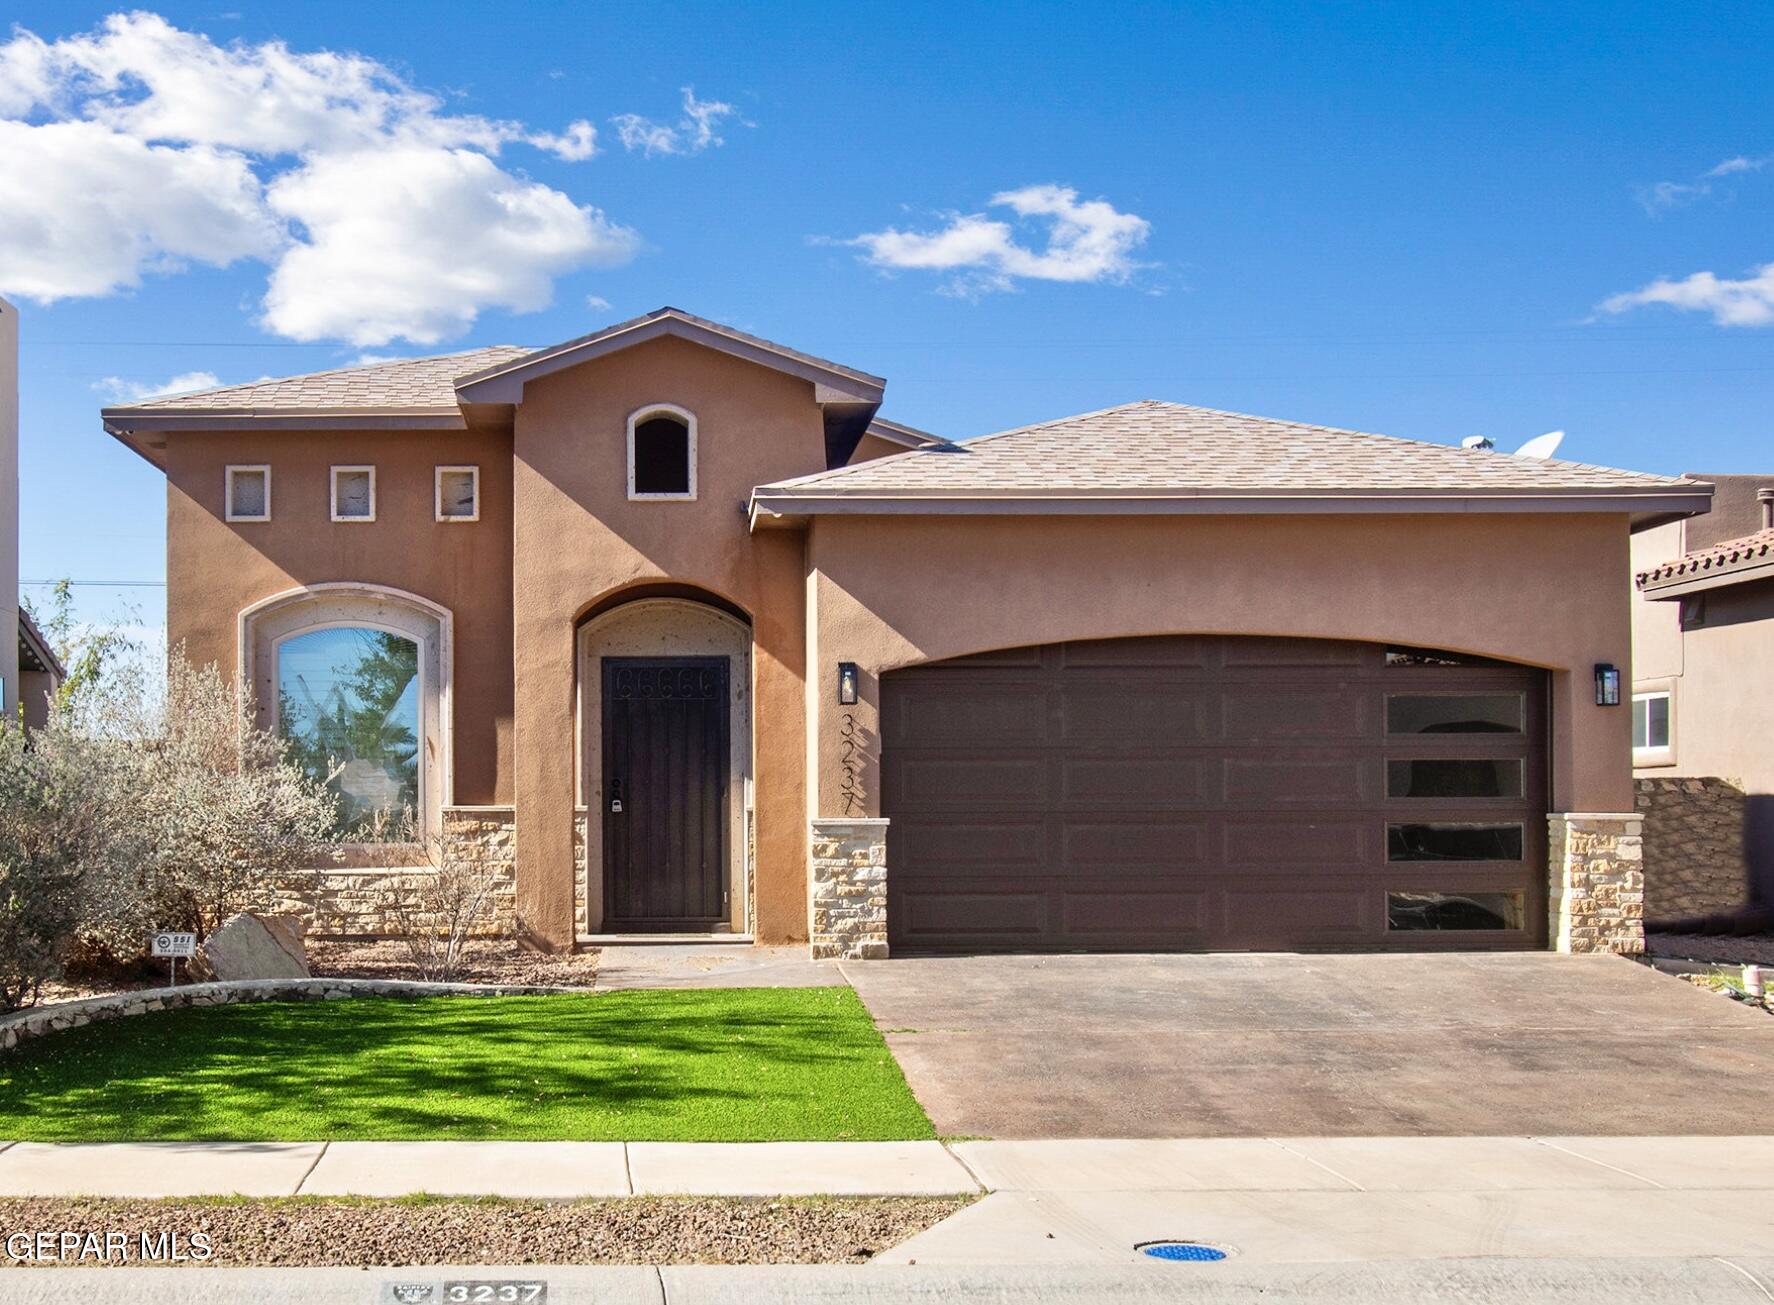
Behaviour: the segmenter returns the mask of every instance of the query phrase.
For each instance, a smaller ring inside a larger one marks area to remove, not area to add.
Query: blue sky
[[[190,104],[182,126],[140,122],[139,40],[66,44],[98,31],[111,9],[70,3],[12,5],[14,62],[0,64],[1,173],[43,210],[0,218],[0,289],[23,308],[23,569],[26,579],[161,579],[164,493],[158,474],[101,434],[96,409],[116,395],[204,372],[223,383],[498,342],[545,344],[669,303],[889,377],[887,414],[957,438],[1143,397],[1169,399],[1450,442],[1484,432],[1507,448],[1553,427],[1569,430],[1564,457],[1665,472],[1770,470],[1774,380],[1774,263],[1774,83],[1765,74],[1774,10],[1753,5],[899,5],[838,12],[826,5],[252,4],[157,5],[185,51],[256,69],[274,39],[294,57],[353,53],[423,150],[458,152],[447,186],[416,154],[390,165],[334,121],[354,106],[323,108],[299,140],[257,140],[225,106]],[[408,280],[343,311],[324,290],[367,279],[340,254],[363,229],[400,252],[366,271]],[[538,236],[510,260],[474,216],[489,194],[532,207]],[[114,161],[95,135],[44,150],[27,131],[83,120],[126,135],[135,153]],[[89,615],[129,598],[156,625],[159,592],[81,590]],[[130,194],[171,196],[155,230],[114,229],[146,221]],[[79,211],[77,235],[59,243],[32,219]],[[217,167],[278,202],[218,193]],[[208,173],[162,184],[201,147]]]

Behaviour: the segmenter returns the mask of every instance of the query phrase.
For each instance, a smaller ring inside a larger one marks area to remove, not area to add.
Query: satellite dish
[[[1540,460],[1545,460],[1553,457],[1565,436],[1565,431],[1556,430],[1541,435],[1529,440],[1516,450],[1515,456]]]
[[[1487,436],[1477,435],[1462,437],[1461,447],[1466,449],[1479,450],[1489,450],[1494,449],[1496,443]]]

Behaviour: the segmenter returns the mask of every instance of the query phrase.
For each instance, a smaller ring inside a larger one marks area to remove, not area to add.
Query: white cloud
[[[265,299],[265,323],[279,334],[299,340],[341,338],[359,346],[380,346],[400,337],[425,345],[462,332],[487,306],[530,312],[549,303],[554,276],[584,265],[612,266],[628,261],[639,247],[639,236],[553,189],[513,177],[477,152],[411,146],[323,156],[273,182],[268,197],[273,211],[299,225],[307,237],[284,254],[273,273]]]
[[[586,306],[597,311],[608,311],[612,309],[612,304],[606,298],[594,294],[586,297]]]
[[[597,129],[581,118],[557,134],[479,115],[447,113],[443,101],[372,58],[350,53],[293,51],[282,42],[220,44],[146,12],[113,15],[93,32],[48,42],[22,29],[0,44],[0,178],[14,179],[0,205],[0,290],[39,302],[111,294],[193,263],[219,267],[250,258],[271,267],[263,320],[272,329],[299,339],[338,338],[363,346],[401,339],[428,344],[466,329],[487,308],[528,311],[548,303],[555,278],[578,269],[621,263],[639,250],[640,238],[593,207],[497,163],[505,146],[526,145],[572,163],[597,153]],[[713,128],[728,107],[686,94],[686,115],[670,152],[692,152],[718,140]]]
[[[89,122],[54,122],[36,126],[0,119],[0,177],[11,179],[0,207],[0,290],[45,304],[67,297],[103,296],[138,284],[144,271],[168,271],[192,261],[219,267],[247,257],[272,258],[286,240],[278,224],[265,208],[259,180],[240,155],[197,144],[181,148],[146,143]]]
[[[206,371],[193,371],[176,375],[163,383],[132,381],[117,377],[107,377],[95,383],[92,388],[120,403],[130,403],[167,396],[215,388],[221,383],[214,373]]]
[[[1054,185],[1035,185],[993,195],[988,206],[1008,208],[1020,219],[1046,223],[1045,242],[1038,248],[1017,241],[1017,230],[1011,223],[979,214],[950,214],[947,225],[929,233],[892,228],[864,234],[846,242],[863,250],[866,261],[879,268],[931,270],[955,274],[945,288],[957,293],[1012,289],[1017,281],[1028,279],[1071,283],[1124,282],[1141,266],[1132,255],[1149,237],[1150,224],[1139,216],[1119,211],[1104,199],[1080,201],[1076,189]]]
[[[1774,324],[1774,263],[1766,263],[1739,279],[1721,278],[1710,272],[1700,272],[1681,279],[1661,278],[1638,290],[1614,295],[1600,305],[1600,311],[1618,314],[1641,306],[1662,305],[1682,310],[1710,313],[1716,324],[1723,326],[1753,327]]]
[[[639,150],[648,156],[698,153],[712,146],[722,145],[724,140],[717,130],[722,120],[737,113],[733,105],[724,102],[697,100],[692,87],[682,87],[683,112],[676,124],[664,124],[634,113],[617,115],[611,119],[625,149],[631,152]]]
[[[1655,216],[1709,194],[1712,188],[1704,184],[1691,184],[1662,181],[1636,191],[1636,199],[1649,215]]]
[[[1703,175],[1707,177],[1716,178],[1741,173],[1762,170],[1771,159],[1767,156],[1759,157],[1735,156],[1721,162]]]
[[[586,120],[575,120],[563,134],[538,133],[527,138],[530,144],[554,154],[566,161],[575,162],[588,160],[597,154],[597,135],[595,126]]]

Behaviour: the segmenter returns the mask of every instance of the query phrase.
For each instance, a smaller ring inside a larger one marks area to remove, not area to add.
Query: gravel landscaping
[[[596,977],[598,953],[545,954],[527,949],[508,939],[466,942],[460,968],[452,981],[461,983],[591,988]],[[305,945],[311,971],[315,976],[378,979],[417,979],[419,975],[406,946],[398,941],[345,942],[308,940]]]
[[[1774,933],[1743,935],[1715,934],[1680,934],[1652,932],[1646,935],[1646,951],[1651,956],[1710,963],[1774,965]]]
[[[214,1266],[381,1266],[443,1264],[859,1264],[967,1206],[970,1198],[787,1199],[649,1198],[568,1202],[426,1199],[384,1201],[304,1198],[277,1200],[109,1200],[33,1198],[0,1200],[0,1267],[27,1263],[2,1252],[9,1238],[47,1231],[125,1235],[132,1257],[107,1261],[116,1268],[138,1263],[143,1236],[157,1240],[174,1233],[187,1248],[194,1233],[207,1234]],[[46,1260],[71,1267],[96,1267],[108,1262],[95,1257]]]

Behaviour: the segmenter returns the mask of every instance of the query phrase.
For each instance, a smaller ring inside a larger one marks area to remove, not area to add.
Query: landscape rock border
[[[84,1025],[166,1010],[268,1001],[312,1001],[370,997],[409,999],[436,996],[487,997],[565,995],[592,995],[590,988],[535,985],[490,985],[394,980],[312,978],[208,982],[120,993],[30,1008],[0,1017],[0,1051],[7,1051],[26,1041]]]

